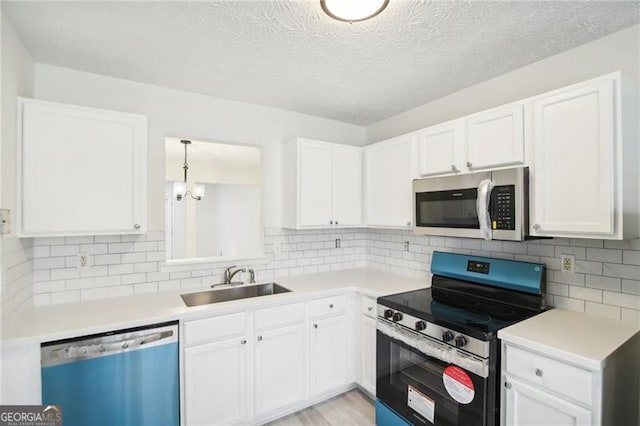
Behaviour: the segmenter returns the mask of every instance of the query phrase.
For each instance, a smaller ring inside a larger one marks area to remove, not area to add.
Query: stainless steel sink
[[[290,292],[290,290],[275,283],[268,283],[264,284],[234,287],[225,289],[204,291],[194,293],[182,294],[181,296],[185,304],[189,307],[248,298]]]

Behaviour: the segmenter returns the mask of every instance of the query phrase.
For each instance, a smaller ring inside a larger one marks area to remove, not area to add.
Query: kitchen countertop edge
[[[207,290],[207,288],[195,288],[163,292],[29,308],[20,313],[11,323],[5,325],[1,342],[4,347],[11,347],[59,340],[170,321],[200,319],[245,310],[298,302],[329,296],[333,294],[351,291],[373,298],[383,295],[402,292],[431,286],[427,278],[419,279],[368,268],[356,268],[344,270],[275,278],[271,280],[262,280],[258,284],[272,281],[290,289],[291,292],[192,307],[185,306],[180,296],[182,294]]]

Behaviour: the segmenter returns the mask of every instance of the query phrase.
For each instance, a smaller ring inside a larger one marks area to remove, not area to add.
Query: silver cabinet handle
[[[368,312],[369,311],[372,311],[373,307],[369,306],[371,307],[367,307]]]
[[[331,309],[335,306],[333,304],[329,304],[329,308]]]
[[[333,220],[332,221],[331,219],[330,224],[333,225]]]
[[[467,162],[466,165],[468,168],[472,168],[472,166],[473,166],[471,162]]]
[[[264,340],[263,339],[263,338],[260,334],[258,337],[257,335],[257,340],[260,341]]]
[[[510,382],[505,382],[504,384],[505,388],[510,389],[512,388],[512,386]]]
[[[313,324],[313,328],[316,329],[318,328],[318,324]]]
[[[541,227],[539,224],[534,224],[533,227],[534,230],[538,230],[542,228]]]
[[[142,226],[137,223],[136,222],[133,226],[133,228],[137,230],[141,228],[141,227]]]
[[[335,225],[338,225],[339,223],[337,219],[335,222]]]
[[[248,342],[247,341],[246,339],[241,339],[240,343],[242,344],[240,345],[244,345]]]
[[[407,221],[406,225],[409,226],[411,226],[411,221]]]
[[[542,377],[543,375],[543,371],[540,369],[536,368],[535,371],[535,375],[539,377]]]
[[[458,171],[457,167],[455,165],[451,165],[451,170],[455,172],[456,171]]]

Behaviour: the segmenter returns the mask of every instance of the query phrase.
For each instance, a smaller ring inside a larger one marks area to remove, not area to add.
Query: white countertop
[[[519,345],[532,350],[594,370],[599,370],[603,368],[607,357],[623,344],[639,332],[640,328],[632,324],[587,314],[558,309],[553,309],[498,331],[498,337],[504,341]]]
[[[195,307],[187,307],[179,294],[207,290],[207,288],[148,294],[38,307],[27,309],[9,324],[5,324],[2,339],[4,345],[37,343],[68,338],[173,320],[180,320],[211,316],[261,306],[271,306],[303,299],[349,290],[373,297],[428,287],[431,283],[426,279],[417,279],[370,269],[363,268],[278,278],[272,280],[292,291],[292,292],[211,304]]]

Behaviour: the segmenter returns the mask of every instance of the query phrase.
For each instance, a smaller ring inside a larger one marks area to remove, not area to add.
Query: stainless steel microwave
[[[418,235],[431,235],[518,241],[526,239],[528,232],[529,173],[526,166],[507,169],[452,176],[418,179],[413,181],[414,205],[414,233]]]

